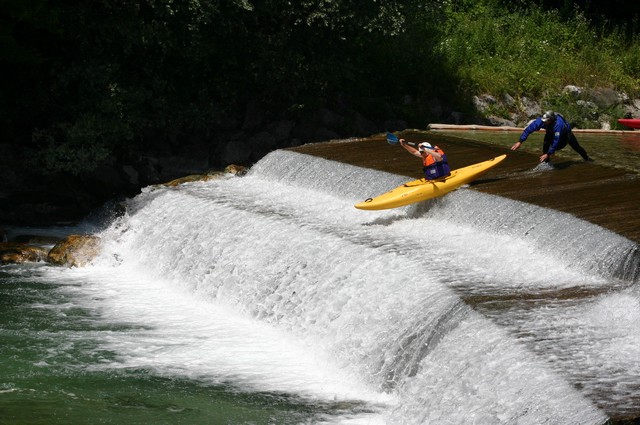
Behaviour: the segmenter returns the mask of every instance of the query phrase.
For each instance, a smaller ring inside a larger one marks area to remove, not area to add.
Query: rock
[[[47,258],[47,249],[38,246],[34,246],[22,243],[12,242],[2,242],[0,245],[0,264],[19,264],[29,262],[34,262],[45,261]]]
[[[592,120],[597,120],[598,116],[599,116],[598,107],[594,102],[582,100],[578,100],[576,103],[581,109],[581,113],[585,116]]]
[[[91,235],[69,235],[54,246],[49,252],[47,257],[47,261],[52,264],[59,265],[65,265],[69,267],[83,267],[95,258],[99,254],[101,246],[101,241],[99,237]]]
[[[226,167],[224,171],[227,173],[235,174],[237,176],[243,176],[247,174],[248,170],[246,167],[240,165],[232,164],[231,164]]]
[[[194,174],[181,177],[162,184],[162,186],[173,187],[186,183],[198,181],[207,181],[220,178],[226,173],[234,174],[238,176],[243,176],[249,171],[246,167],[239,165],[234,164],[230,164],[225,168],[224,173],[219,171],[212,171],[208,173],[198,174]]]
[[[488,94],[484,94],[480,96],[473,96],[472,101],[477,111],[484,113],[488,112],[491,106],[497,103],[496,99],[492,96]]]
[[[623,105],[623,118],[634,118],[640,116],[640,99],[629,100],[626,104]]]
[[[490,126],[507,127],[514,127],[517,125],[512,121],[508,120],[501,117],[495,116],[488,116],[486,119],[488,123]]]
[[[526,119],[527,120],[538,117],[542,112],[540,105],[536,101],[523,96],[520,100],[521,104],[521,108]]]
[[[583,90],[582,88],[574,85],[568,85],[564,87],[563,92],[565,94],[567,94],[576,99],[582,94]]]
[[[621,103],[621,99],[617,91],[610,88],[598,88],[590,91],[589,96],[599,109],[607,109],[612,107]]]
[[[507,106],[511,108],[515,106],[516,105],[516,101],[515,100],[510,94],[506,93],[504,93],[502,97],[503,99],[503,103]]]
[[[219,172],[212,172],[205,174],[197,174],[189,175],[172,180],[161,185],[169,187],[175,187],[182,184],[191,182],[200,181],[207,181],[219,178],[223,175]]]

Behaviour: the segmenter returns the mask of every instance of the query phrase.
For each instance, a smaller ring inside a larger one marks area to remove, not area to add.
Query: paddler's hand
[[[518,150],[522,144],[519,140],[518,142],[515,143],[511,148],[512,151]]]
[[[544,162],[548,159],[550,159],[550,155],[548,154],[544,154],[542,155],[541,155],[539,159],[540,163]]]
[[[401,139],[403,138],[399,139],[399,143],[402,145],[406,144],[405,143],[405,139]]]

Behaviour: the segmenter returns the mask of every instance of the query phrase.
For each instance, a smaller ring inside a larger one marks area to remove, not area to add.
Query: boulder
[[[480,96],[473,96],[472,101],[476,110],[482,113],[488,113],[491,107],[497,104],[497,100],[492,96],[488,94],[484,94]]]
[[[614,106],[619,105],[622,101],[620,96],[618,92],[610,88],[597,88],[589,91],[589,96],[590,100],[601,109],[608,109]]]
[[[521,109],[526,120],[532,119],[537,117],[543,113],[539,104],[539,103],[534,100],[528,98],[524,96],[520,98]]]
[[[516,105],[516,100],[508,93],[503,93],[502,97],[502,101],[506,106],[510,108],[514,108]]]
[[[44,248],[17,242],[0,242],[0,264],[18,264],[32,262],[46,261],[47,257],[47,250]]]
[[[95,258],[99,254],[101,247],[101,241],[99,237],[92,235],[69,235],[55,245],[49,252],[47,257],[47,261],[52,264],[59,265],[65,265],[69,267],[83,267]]]

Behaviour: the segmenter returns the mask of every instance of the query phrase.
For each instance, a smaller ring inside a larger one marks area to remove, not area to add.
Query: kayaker
[[[429,143],[423,142],[418,145],[418,149],[411,146],[403,139],[399,139],[400,144],[411,154],[422,159],[423,169],[426,179],[431,180],[440,179],[438,178],[449,176],[451,172],[445,152],[437,146],[433,146]]]
[[[594,161],[588,155],[585,149],[579,145],[578,141],[571,129],[570,125],[562,115],[553,111],[549,110],[540,117],[531,122],[523,131],[518,141],[510,149],[515,151],[520,148],[523,142],[533,133],[543,128],[546,130],[542,151],[543,153],[538,160],[541,162],[548,162],[553,154],[557,151],[564,148],[568,144],[586,161]]]

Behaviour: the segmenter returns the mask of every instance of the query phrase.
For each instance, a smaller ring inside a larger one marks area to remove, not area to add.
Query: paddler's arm
[[[426,148],[424,148],[424,151],[429,154],[433,156],[436,162],[442,161],[442,156],[437,150]]]
[[[400,144],[410,153],[415,156],[422,158],[422,156],[420,152],[416,149],[406,143],[405,139],[399,139]]]

